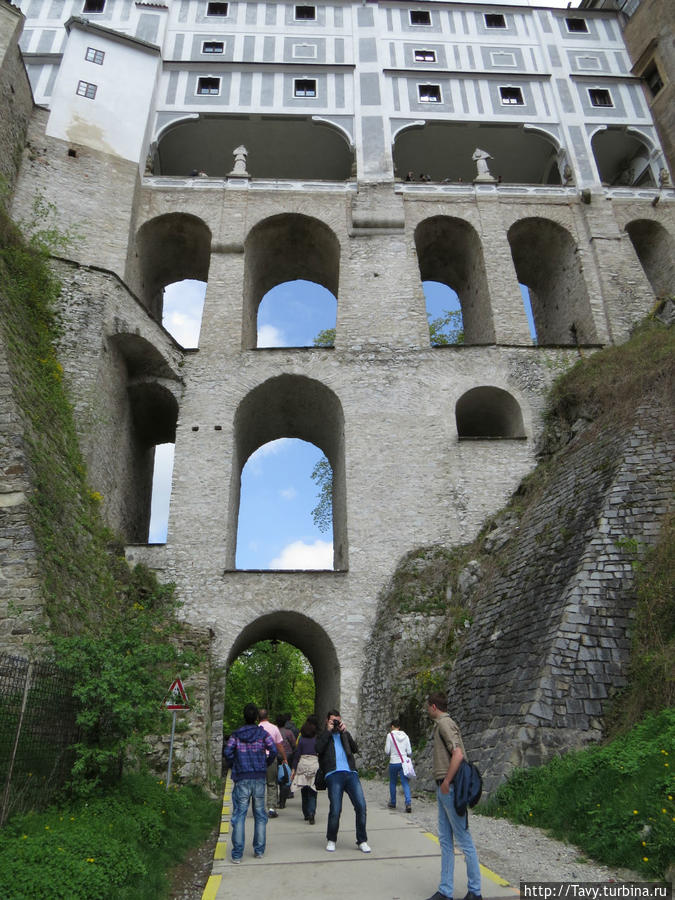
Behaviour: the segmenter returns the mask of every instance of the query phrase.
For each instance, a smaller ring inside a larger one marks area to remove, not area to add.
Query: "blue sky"
[[[296,439],[281,439],[260,447],[249,459],[242,473],[241,496],[236,564],[241,569],[332,569],[332,534],[320,532],[313,522],[311,512],[317,501],[318,489],[310,474],[323,453],[313,445]],[[258,346],[311,346],[318,331],[335,326],[336,300],[330,292],[311,282],[297,281],[277,286],[261,301],[258,324]],[[185,281],[165,288],[164,321],[165,328],[185,347],[197,347],[205,287],[202,282]],[[166,536],[174,445],[166,444],[156,448],[149,542],[164,542]],[[428,316],[434,320],[448,310],[460,308],[457,295],[450,289],[433,281],[424,284]],[[525,304],[532,334],[533,327],[528,300]]]

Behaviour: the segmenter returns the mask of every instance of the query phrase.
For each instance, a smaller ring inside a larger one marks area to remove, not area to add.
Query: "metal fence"
[[[0,654],[0,826],[13,814],[46,807],[63,785],[72,767],[73,754],[69,747],[77,738],[78,731],[75,722],[75,705],[68,677],[52,664]]]

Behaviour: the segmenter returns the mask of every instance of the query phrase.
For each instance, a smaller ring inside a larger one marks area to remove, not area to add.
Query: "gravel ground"
[[[550,838],[541,829],[513,824],[504,819],[470,814],[470,827],[481,863],[506,880],[517,889],[520,881],[557,881],[570,882],[625,881],[642,881],[644,877],[625,869],[613,869],[585,859],[582,851],[573,846]],[[401,814],[424,829],[437,835],[437,806],[435,798],[428,795],[416,796],[413,791],[412,814],[406,815],[400,798]],[[388,798],[388,784],[376,781],[362,781],[368,804],[386,805]]]

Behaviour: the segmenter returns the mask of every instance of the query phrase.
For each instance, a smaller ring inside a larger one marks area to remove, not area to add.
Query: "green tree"
[[[316,506],[311,510],[314,523],[321,532],[328,532],[332,526],[332,507],[333,475],[331,465],[324,455],[316,464],[311,474],[311,478],[315,481],[318,487],[318,498]]]
[[[311,666],[301,651],[288,643],[266,640],[253,645],[242,653],[231,666],[227,676],[224,716],[224,730],[227,734],[242,724],[242,712],[246,703],[252,702],[269,710],[271,720],[280,713],[289,713],[297,721],[303,721],[314,709],[314,678]]]
[[[434,346],[439,346],[457,344],[464,344],[464,338],[463,323],[461,310],[446,310],[443,315],[433,320],[429,319],[430,343]]]
[[[334,346],[336,334],[336,328],[334,327],[322,330],[315,336],[313,342],[315,346],[324,347],[330,347]]]

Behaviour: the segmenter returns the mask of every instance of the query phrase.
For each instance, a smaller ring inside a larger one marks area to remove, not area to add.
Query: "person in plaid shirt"
[[[258,710],[256,704],[250,703],[244,707],[244,720],[246,724],[234,731],[223,748],[223,754],[231,771],[231,776],[234,784],[232,794],[233,811],[231,816],[232,838],[231,862],[236,864],[241,862],[245,841],[245,821],[250,801],[252,803],[254,822],[253,849],[255,858],[262,858],[265,852],[267,815],[265,804],[266,777],[267,767],[277,760],[277,749],[273,740],[265,730],[257,724]]]

